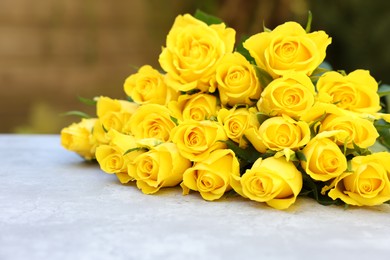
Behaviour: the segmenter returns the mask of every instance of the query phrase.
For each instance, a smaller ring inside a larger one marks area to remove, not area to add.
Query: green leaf
[[[302,151],[296,151],[295,154],[299,161],[303,161],[306,162],[307,160],[307,158],[306,157]]]
[[[77,116],[82,118],[86,118],[87,119],[92,117],[86,113],[79,111],[67,111],[69,112],[62,113],[61,116]]]
[[[127,95],[126,100],[130,102],[134,102],[135,101],[131,98],[133,97],[128,96]]]
[[[136,147],[134,148],[129,149],[122,155],[124,156],[129,153],[135,151],[148,151],[148,149],[144,147]]]
[[[175,123],[176,127],[178,124],[179,126],[178,119],[172,116],[170,116],[171,121]]]
[[[382,97],[389,95],[390,95],[390,85],[386,84],[384,84],[380,85],[380,86],[377,93],[378,93],[379,96]]]
[[[248,144],[248,147],[244,149],[244,148],[239,147],[236,143],[231,140],[227,140],[225,141],[221,141],[224,142],[226,144],[229,149],[233,150],[233,151],[239,159],[240,159],[246,162],[246,163],[253,164],[257,159],[261,157],[261,153],[256,150],[252,145]]]
[[[310,10],[308,12],[308,18],[305,31],[307,32],[305,33],[310,33],[311,29],[312,19],[312,14]]]
[[[271,32],[272,30],[266,27],[263,19],[263,31],[266,32]]]
[[[311,73],[310,78],[314,85],[315,85],[318,80],[323,74],[327,72],[332,71],[332,67],[328,62],[324,61]]]
[[[250,55],[249,51],[245,48],[244,48],[243,44],[249,37],[245,35],[244,36],[243,35],[237,45],[236,49],[236,53],[237,52],[244,56],[250,63],[255,64],[255,59]]]
[[[83,103],[87,105],[92,105],[92,106],[96,105],[97,101],[94,99],[85,98],[80,96],[78,96],[78,100]]]
[[[109,130],[103,125],[105,124],[103,124],[101,125],[104,132],[107,133],[108,133]]]
[[[256,71],[257,76],[260,82],[262,87],[265,88],[268,84],[272,82],[273,80],[272,76],[266,71],[257,66],[254,66]]]
[[[382,120],[378,120],[374,121],[374,125],[378,132],[380,136],[377,139],[380,143],[388,149],[390,150],[390,123],[387,122],[381,119]]]
[[[309,127],[311,132],[311,136],[313,137],[316,136],[319,131],[320,125],[321,127],[321,122],[326,118],[327,114],[328,113],[325,113],[316,119],[311,123],[310,123]]]
[[[316,200],[319,204],[327,206],[328,205],[337,205],[344,204],[339,200],[334,200],[328,196],[321,193],[322,188],[325,186],[325,182],[318,182],[313,180],[309,175],[304,172],[302,172],[303,182],[303,187],[300,193],[301,196],[307,196],[312,198]]]
[[[206,13],[198,9],[193,16],[197,19],[204,22],[208,25],[216,24],[220,24],[224,22],[219,18],[212,15]]]
[[[260,125],[266,120],[270,118],[270,116],[264,114],[259,112],[260,113],[256,113],[256,116],[258,121]]]

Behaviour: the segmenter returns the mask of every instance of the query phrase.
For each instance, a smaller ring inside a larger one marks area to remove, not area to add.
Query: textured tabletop
[[[63,149],[58,135],[0,135],[0,260],[31,259],[353,259],[388,259],[390,254],[390,205],[370,208],[322,206],[311,200],[301,198],[287,211],[279,211],[262,204],[235,197],[225,198],[215,202],[205,202],[196,192],[183,197],[180,188],[165,189],[154,195],[144,195],[133,185],[121,185],[114,176],[103,173],[96,164],[83,162],[80,157]]]

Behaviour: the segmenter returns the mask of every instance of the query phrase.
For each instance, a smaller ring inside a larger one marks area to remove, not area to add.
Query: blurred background
[[[26,0],[0,0],[0,133],[59,133],[60,129],[79,119],[75,117],[64,117],[59,114],[71,110],[82,110],[94,116],[94,109],[79,102],[77,96],[88,98],[104,94],[113,98],[125,98],[122,86],[125,78],[135,72],[135,68],[147,63],[159,69],[158,58],[166,36],[177,14],[189,13],[193,14],[197,8],[221,18],[236,30],[238,39],[243,35],[250,35],[262,31],[263,22],[270,29],[291,19],[305,26],[309,9],[313,12],[312,30],[325,30],[334,40],[328,48],[327,59],[335,69],[344,69],[347,73],[359,68],[369,69],[377,81],[390,83],[390,45],[387,41],[390,30],[390,1],[336,0],[321,1],[317,0],[185,0],[43,0],[36,1]]]

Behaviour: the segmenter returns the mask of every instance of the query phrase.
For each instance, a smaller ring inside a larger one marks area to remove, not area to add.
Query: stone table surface
[[[390,259],[390,205],[369,208],[330,206],[322,206],[309,199],[301,198],[288,211],[279,211],[262,204],[235,197],[226,198],[215,202],[205,202],[196,192],[183,197],[180,188],[165,189],[156,195],[144,195],[133,185],[121,185],[113,175],[103,173],[96,164],[84,162],[80,157],[62,148],[59,135],[13,135],[1,134],[0,141],[0,260],[29,259],[365,259]]]

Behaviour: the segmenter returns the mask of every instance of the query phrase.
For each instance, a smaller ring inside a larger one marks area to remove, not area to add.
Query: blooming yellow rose
[[[303,148],[302,152],[305,156],[306,160],[301,160],[301,166],[310,177],[315,180],[322,181],[327,181],[331,179],[335,178],[341,175],[347,168],[347,160],[343,153],[337,144],[331,139],[337,132],[333,131],[334,132],[324,132],[317,135]]]
[[[257,104],[259,111],[265,114],[272,116],[280,115],[284,114],[297,119],[311,109],[314,104],[315,98],[315,88],[309,77],[301,73],[291,73],[283,76],[283,77],[273,80],[263,91],[260,99]]]
[[[102,122],[101,123],[100,119],[97,119],[94,124],[92,133],[92,137],[94,141],[98,145],[104,144],[108,144],[110,141],[110,136],[108,135],[108,131],[104,128]],[[113,129],[111,130],[116,130],[114,129]]]
[[[112,129],[116,130],[120,132],[129,133],[129,129],[125,128],[132,115],[134,114],[138,107],[138,104],[124,100],[113,99],[106,97],[99,97],[96,105],[97,113],[101,126],[97,127],[100,129],[101,127],[105,133]],[[104,139],[100,134],[100,139]]]
[[[154,147],[150,150],[138,156],[128,167],[128,172],[132,172],[137,183],[137,187],[145,194],[152,194],[157,192],[163,187],[172,187],[178,185],[183,179],[183,172],[191,166],[191,162],[180,155],[176,145],[170,142],[166,142]]]
[[[223,108],[218,111],[218,121],[222,124],[226,134],[228,138],[235,142],[239,144],[240,147],[245,148],[247,143],[244,137],[245,131],[250,128],[259,128],[259,123],[256,114],[257,110],[254,108],[239,108],[233,107],[235,108],[229,109]]]
[[[330,114],[326,116],[324,120],[322,120],[319,130],[320,132],[336,130],[340,130],[336,136],[336,141],[338,145],[345,145],[349,148],[353,149],[355,144],[361,148],[367,148],[373,145],[379,135],[375,127],[372,122],[366,119],[360,117],[352,113],[343,115]]]
[[[203,199],[210,201],[218,199],[227,191],[231,189],[230,182],[231,174],[239,178],[240,170],[239,163],[233,151],[229,149],[219,149],[210,153],[209,157],[204,160],[195,163],[194,166],[186,170],[183,175],[183,182],[181,185],[183,189],[183,194],[188,194],[189,190],[199,191]]]
[[[317,89],[319,95],[330,95],[330,101],[339,107],[345,109],[361,113],[375,113],[381,109],[380,102],[380,98],[377,92],[378,90],[378,84],[367,70],[355,70],[346,76],[334,71],[328,72],[322,75],[319,79],[316,85]]]
[[[226,105],[233,106],[239,104],[245,104],[252,105],[259,99],[262,88],[257,77],[254,66],[248,62],[244,56],[237,52],[233,53],[228,53],[221,59],[216,68],[216,73],[214,81],[214,85],[219,91],[220,98],[222,105]]]
[[[179,125],[172,129],[171,135],[172,137],[172,141],[177,145],[179,149],[181,154],[186,158],[194,162],[198,161],[202,161],[209,157],[209,155],[212,151],[225,148],[226,146],[222,141],[228,140],[222,125],[214,121],[204,120],[206,121],[200,121],[188,120],[179,124]]]
[[[389,165],[390,157],[390,153],[386,152],[382,152],[364,156],[360,156],[354,157],[351,161],[351,171],[346,172],[338,177],[333,184],[333,188],[330,190],[328,195],[334,200],[338,198],[350,205],[365,206],[365,205],[370,206],[379,205],[390,200],[390,163]]]
[[[253,35],[244,42],[244,46],[255,60],[257,65],[268,72],[274,79],[292,71],[301,72],[309,76],[325,59],[327,46],[331,43],[331,38],[323,31],[319,31],[308,33],[296,22],[287,22],[280,25],[270,32],[264,32]]]
[[[139,69],[137,73],[130,75],[125,81],[124,86],[124,90],[127,96],[131,97],[136,103],[140,104],[144,104],[151,103],[165,105],[170,101],[176,99],[179,93],[166,85],[164,76],[158,71],[154,69],[148,65],[144,65]]]
[[[302,121],[297,121],[285,115],[278,117],[273,117],[269,118],[262,123],[258,129],[254,128],[249,128],[244,134],[251,143],[260,153],[265,153],[267,149],[276,151],[280,151],[286,149],[296,150],[305,145],[309,142],[311,135],[309,126],[306,122]]]
[[[61,132],[61,143],[64,148],[71,151],[75,152],[84,158],[88,160],[94,159],[95,155],[96,143],[92,137],[92,130],[95,123],[97,119],[93,118],[91,119],[83,119],[78,123],[74,123],[69,126],[62,129]]]
[[[105,172],[109,174],[116,174],[121,183],[127,183],[132,180],[134,180],[134,177],[131,172],[128,172],[128,167],[129,163],[133,161],[137,156],[143,153],[143,151],[135,149],[137,146],[136,140],[133,136],[120,133],[113,129],[108,132],[108,134],[110,137],[110,143],[101,145],[97,147],[96,152],[96,158],[99,164],[101,169]],[[128,152],[130,149],[134,149],[134,151]]]
[[[147,104],[140,106],[130,119],[128,126],[131,130],[131,133],[137,138],[156,138],[161,140],[165,142],[170,140],[170,133],[172,129],[176,126],[171,118],[171,114],[170,110],[166,107],[162,105],[154,104]]]
[[[209,119],[212,117],[217,115],[217,109],[219,108],[217,104],[217,100],[216,96],[208,94],[200,93],[190,95],[184,94],[178,97],[178,101],[173,101],[168,104],[168,108],[172,111],[174,117],[180,120],[180,121],[192,119],[193,120],[200,121]]]
[[[286,209],[292,205],[295,201],[302,188],[302,176],[301,172],[297,170],[294,164],[290,160],[289,162],[283,157],[278,158],[272,157],[264,159],[260,158],[256,160],[251,169],[247,169],[242,177],[232,176],[231,183],[232,188],[239,194],[244,197],[255,201],[267,203],[270,206],[277,209]]]
[[[173,25],[167,37],[166,45],[159,57],[159,62],[164,71],[167,72],[167,83],[175,89],[181,91],[188,91],[194,89],[199,89],[204,92],[210,88],[209,82],[215,71],[215,67],[217,63],[223,56],[226,53],[232,52],[235,39],[235,30],[228,28],[223,24],[215,24],[210,26],[188,14],[177,16]]]
[[[98,118],[101,118],[105,116],[110,113],[117,112],[133,114],[138,107],[138,104],[124,100],[112,99],[111,98],[102,96],[97,99],[96,110],[96,111]]]

